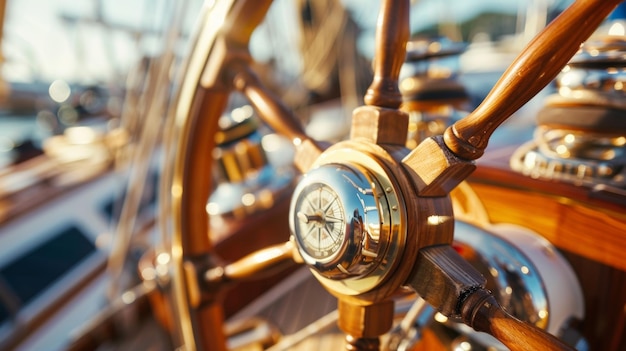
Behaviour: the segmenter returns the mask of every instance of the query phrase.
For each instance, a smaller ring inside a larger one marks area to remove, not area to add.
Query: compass
[[[324,277],[335,280],[347,278],[363,277],[374,271],[384,258],[384,254],[390,241],[388,236],[392,234],[390,208],[384,188],[374,173],[364,166],[357,164],[326,163],[318,166],[305,174],[296,188],[292,199],[290,213],[290,228],[300,254],[305,262]]]
[[[295,214],[297,218],[294,222],[294,231],[299,233],[300,242],[304,251],[312,257],[316,259],[325,259],[333,256],[339,249],[344,240],[345,230],[345,211],[338,194],[329,186],[323,183],[313,183],[303,190],[297,201],[301,202],[296,205],[297,211]]]

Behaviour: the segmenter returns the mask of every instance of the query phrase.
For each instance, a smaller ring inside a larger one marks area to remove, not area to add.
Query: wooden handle
[[[450,245],[439,245],[422,248],[419,250],[412,275],[407,282],[419,295],[439,312],[448,317],[459,315],[460,301],[470,292],[483,288],[486,283],[485,278],[471,265]]]
[[[467,117],[457,122],[445,131],[444,136],[446,144],[455,155],[468,160],[475,160],[482,155],[490,137],[494,130],[512,114],[526,103],[555,78],[562,68],[578,50],[581,43],[585,41],[604,19],[622,0],[579,0],[574,3],[541,32],[526,48],[506,71],[479,107]]]
[[[204,277],[206,282],[215,283],[249,280],[254,279],[260,279],[290,266],[294,263],[293,258],[293,253],[295,249],[293,242],[289,241],[284,243],[271,246],[254,252],[224,267],[212,268],[205,272]]]
[[[237,2],[232,8],[227,21],[223,22],[221,32],[226,34],[227,40],[229,44],[247,48],[251,36],[253,32],[265,18],[267,12],[273,1],[271,0],[247,0]]]
[[[296,117],[292,113],[277,97],[264,87],[257,76],[246,63],[235,63],[230,66],[234,86],[237,90],[244,94],[261,118],[275,131],[287,137],[292,140],[298,139],[303,140],[308,138],[305,133],[303,128]]]
[[[409,0],[386,0],[382,2],[377,24],[376,35],[376,55],[374,59],[374,80],[368,89],[364,99],[366,105],[397,109],[403,101],[398,85],[398,77],[406,56],[406,46],[409,36],[409,15],[410,5]]]
[[[461,316],[463,322],[478,331],[485,332],[493,336],[513,351],[540,350],[574,350],[555,337],[536,327],[518,320],[505,312],[490,293],[484,288],[485,280],[479,272],[459,255],[450,245],[439,245],[420,249],[415,265],[415,270],[411,278],[407,281],[407,285],[413,287],[418,294],[441,313],[447,316]]]
[[[541,350],[553,351],[564,350],[569,350],[573,351],[574,349],[550,334],[530,324],[521,321],[506,313],[496,301],[494,297],[486,290],[478,290],[468,297],[465,301],[462,308],[462,317],[464,322],[473,328],[478,331],[485,332],[495,337],[512,351]]]
[[[294,163],[300,171],[306,172],[314,161],[322,153],[322,146],[318,142],[307,136],[302,126],[295,115],[270,91],[262,85],[259,79],[246,62],[233,62],[230,67],[230,73],[233,77],[232,81],[235,89],[243,93],[260,117],[275,131],[285,136],[291,140],[296,149],[296,154]]]

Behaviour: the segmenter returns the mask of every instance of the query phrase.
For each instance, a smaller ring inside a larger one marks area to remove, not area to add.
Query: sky
[[[140,43],[129,33],[119,30],[110,30],[89,23],[63,20],[63,17],[97,18],[97,1],[89,0],[7,0],[7,5],[2,49],[7,62],[4,66],[2,72],[4,78],[13,81],[26,81],[34,79],[47,80],[62,79],[74,81],[100,81],[112,78],[116,73],[126,71],[138,58],[139,52],[137,46],[149,50],[150,40],[145,40]],[[102,12],[104,18],[123,25],[135,28],[155,28],[168,15],[172,13],[170,2],[165,0],[102,0]]]
[[[101,82],[116,76],[120,72],[125,72],[138,60],[141,50],[136,50],[139,45],[148,52],[158,50],[150,47],[156,40],[143,40],[140,45],[130,34],[117,30],[109,30],[91,24],[63,21],[62,16],[95,18],[97,13],[97,3],[102,2],[103,17],[117,23],[138,28],[154,28],[172,13],[172,1],[163,0],[7,0],[7,11],[2,48],[7,61],[2,69],[4,79],[12,81],[26,81],[37,79],[48,81],[56,79],[87,82]],[[456,21],[464,20],[486,9],[512,13],[535,2],[545,2],[552,3],[557,0],[421,0],[412,2],[411,29],[428,26],[446,19]],[[379,0],[341,0],[361,24],[373,31],[379,6]],[[203,0],[176,0],[188,1],[190,10],[188,17],[193,17]],[[288,28],[294,24],[285,20],[277,25]],[[279,3],[288,4],[290,0],[280,0]],[[363,46],[366,52],[374,49]],[[289,36],[288,41],[297,40]]]
[[[411,25],[413,29],[429,26],[447,18],[460,20],[464,20],[473,16],[477,13],[488,9],[498,12],[513,12],[517,11],[520,3],[530,3],[532,0],[427,0],[414,0],[411,13]],[[375,23],[376,18],[379,5],[379,1],[375,0],[341,0],[352,10],[356,17],[360,18],[367,23]]]
[[[412,32],[443,22],[459,23],[467,20],[482,12],[488,12],[514,14],[520,14],[525,12],[529,9],[534,9],[546,6],[553,6],[557,3],[563,3],[572,0],[411,0],[410,27]],[[373,31],[378,13],[379,0],[341,0],[351,12],[358,22]],[[374,46],[371,40],[364,43],[359,43],[364,53],[373,55]]]

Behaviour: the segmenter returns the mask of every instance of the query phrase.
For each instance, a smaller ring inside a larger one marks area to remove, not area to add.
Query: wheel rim
[[[207,66],[221,72],[222,64],[210,64],[206,61],[211,56],[211,52],[219,49],[216,44],[220,28],[215,25],[225,18],[231,18],[238,14],[234,1],[219,1],[204,7],[200,17],[203,25],[195,33],[192,41],[193,49],[186,62],[175,109],[171,115],[171,128],[167,137],[170,156],[166,162],[165,170],[170,169],[171,175],[163,189],[167,189],[161,210],[162,215],[172,220],[165,224],[171,240],[171,285],[174,318],[178,321],[176,333],[185,350],[205,349],[210,350],[225,349],[226,342],[222,331],[223,317],[221,308],[216,301],[204,301],[202,306],[189,295],[189,287],[193,279],[185,271],[185,261],[196,259],[202,260],[213,249],[209,236],[209,219],[205,208],[211,189],[211,150],[216,146],[212,136],[218,131],[217,122],[227,105],[230,88],[219,84],[217,79],[207,83]],[[232,39],[233,43],[248,41],[253,28],[239,31],[239,37]],[[270,5],[268,0],[262,4],[257,1],[258,13]],[[231,23],[240,23],[231,19]]]

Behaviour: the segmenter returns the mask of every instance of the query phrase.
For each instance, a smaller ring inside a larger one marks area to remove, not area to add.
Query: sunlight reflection
[[[70,87],[68,83],[62,80],[55,80],[50,84],[49,89],[49,95],[55,102],[60,103],[64,102],[70,97],[71,91]]]
[[[622,36],[626,35],[626,31],[624,27],[624,24],[620,22],[615,22],[610,28],[608,32],[609,35],[614,36]]]

